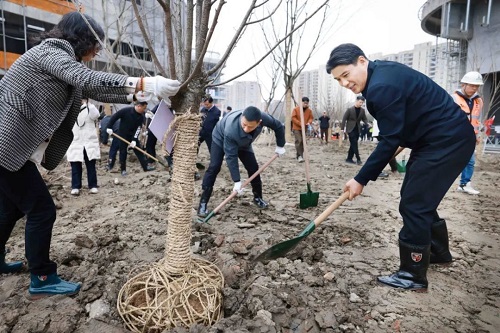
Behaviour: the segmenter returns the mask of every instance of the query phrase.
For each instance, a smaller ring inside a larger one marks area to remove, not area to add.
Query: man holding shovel
[[[113,131],[113,124],[120,118],[120,124],[118,132],[119,136],[130,142],[130,147],[133,148],[137,145],[137,138],[145,118],[144,114],[147,108],[148,103],[144,101],[136,103],[134,107],[126,107],[121,109],[112,116],[107,126],[106,132],[112,137]],[[113,143],[110,149],[107,170],[111,170],[114,165],[118,148],[119,148],[119,157],[121,172],[121,176],[127,176],[126,163],[128,144],[114,137],[113,141],[119,143],[117,145]],[[149,166],[145,157],[143,154],[134,149],[134,151],[144,171],[151,171],[156,169],[152,166]]]
[[[215,127],[212,134],[212,147],[210,153],[210,164],[204,176],[202,184],[202,193],[198,209],[198,216],[203,218],[207,216],[209,212],[207,205],[212,193],[216,178],[220,170],[225,156],[227,165],[229,169],[234,185],[233,190],[240,194],[243,192],[239,169],[238,158],[242,162],[250,178],[259,168],[259,167],[252,148],[252,144],[261,132],[264,126],[268,127],[275,132],[276,140],[276,148],[275,152],[280,156],[285,153],[285,131],[282,123],[266,113],[261,112],[259,109],[253,106],[249,106],[244,111],[234,111],[222,118]],[[254,198],[253,201],[259,208],[264,209],[269,205],[262,198],[262,184],[260,174],[251,181]]]
[[[370,180],[374,181],[395,154],[399,146],[411,148],[411,154],[406,166],[406,173],[401,189],[401,196],[399,210],[403,220],[403,226],[399,234],[400,266],[399,270],[388,276],[379,277],[378,282],[393,287],[426,292],[428,285],[426,274],[430,263],[444,263],[452,261],[448,246],[448,236],[445,221],[439,218],[437,208],[450,187],[468,162],[475,148],[475,136],[473,128],[464,113],[448,93],[425,75],[397,62],[387,61],[369,61],[361,49],[353,44],[342,44],[333,49],[327,62],[326,69],[340,85],[366,98],[368,110],[377,119],[380,132],[378,136],[380,141],[356,176],[345,184],[343,192],[348,192],[350,201],[360,194]]]

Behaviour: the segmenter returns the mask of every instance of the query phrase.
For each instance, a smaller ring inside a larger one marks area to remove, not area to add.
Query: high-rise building
[[[259,83],[255,81],[236,81],[231,85],[227,85],[227,96],[226,103],[231,106],[233,110],[238,110],[246,108],[248,106],[254,106],[262,109],[262,101],[261,88]]]

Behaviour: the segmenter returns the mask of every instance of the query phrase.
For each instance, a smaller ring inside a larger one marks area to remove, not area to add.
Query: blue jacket
[[[240,181],[240,177],[238,161],[238,151],[253,151],[251,144],[258,136],[262,131],[264,125],[270,128],[275,132],[277,146],[284,147],[285,143],[285,129],[282,123],[266,113],[262,113],[262,122],[255,130],[249,133],[244,132],[241,125],[241,118],[243,111],[233,111],[219,121],[215,127],[212,134],[212,144],[216,144],[223,149],[226,157],[226,161],[233,181],[236,182]]]
[[[376,180],[379,174],[388,163],[399,146],[411,148],[415,151],[421,149],[435,141],[451,135],[454,128],[463,129],[464,122],[468,122],[465,114],[446,91],[425,75],[402,64],[390,61],[370,61],[368,67],[368,75],[367,82],[362,94],[366,99],[367,109],[377,120],[380,132],[378,137],[380,141],[358,174],[354,177],[356,181],[363,185],[367,184],[369,180]]]

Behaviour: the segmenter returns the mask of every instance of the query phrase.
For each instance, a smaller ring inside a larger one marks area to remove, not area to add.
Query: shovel
[[[349,197],[349,191],[345,192],[333,203],[319,216],[315,220],[310,222],[308,226],[296,237],[292,239],[284,241],[273,246],[262,253],[254,261],[263,261],[275,259],[285,255],[287,253],[296,247],[300,241],[301,241],[314,231],[317,226],[318,226],[335,210]]]
[[[206,223],[221,209],[233,198],[237,195],[237,191],[232,191],[232,193],[222,202],[212,211],[204,218],[198,218],[198,222],[201,223]],[[242,184],[241,188],[243,188],[247,185],[265,169],[280,155],[276,154],[270,159],[270,160],[263,165],[250,177]]]
[[[304,117],[303,107],[301,103],[300,108],[301,126],[303,143],[304,151],[305,163],[305,167],[307,186],[307,193],[300,193],[299,208],[304,209],[310,207],[316,207],[318,204],[319,192],[312,192],[311,187],[310,181],[309,158],[307,147],[305,130]]]
[[[150,158],[160,164],[167,168],[168,168],[168,165],[164,162],[154,157],[142,149],[136,146],[134,148],[146,156]],[[125,143],[129,145],[130,145],[130,142],[124,139],[124,138],[117,134],[113,132],[112,135]]]

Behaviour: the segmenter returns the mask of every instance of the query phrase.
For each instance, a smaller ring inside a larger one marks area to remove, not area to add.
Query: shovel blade
[[[309,191],[305,193],[300,193],[300,197],[299,206],[302,210],[303,209],[310,207],[316,207],[318,204],[319,196],[319,192],[315,192]]]
[[[272,260],[283,256],[287,253],[294,249],[297,245],[315,229],[315,224],[312,220],[307,227],[296,237],[292,239],[284,241],[273,246],[262,253],[254,261],[263,261]]]

